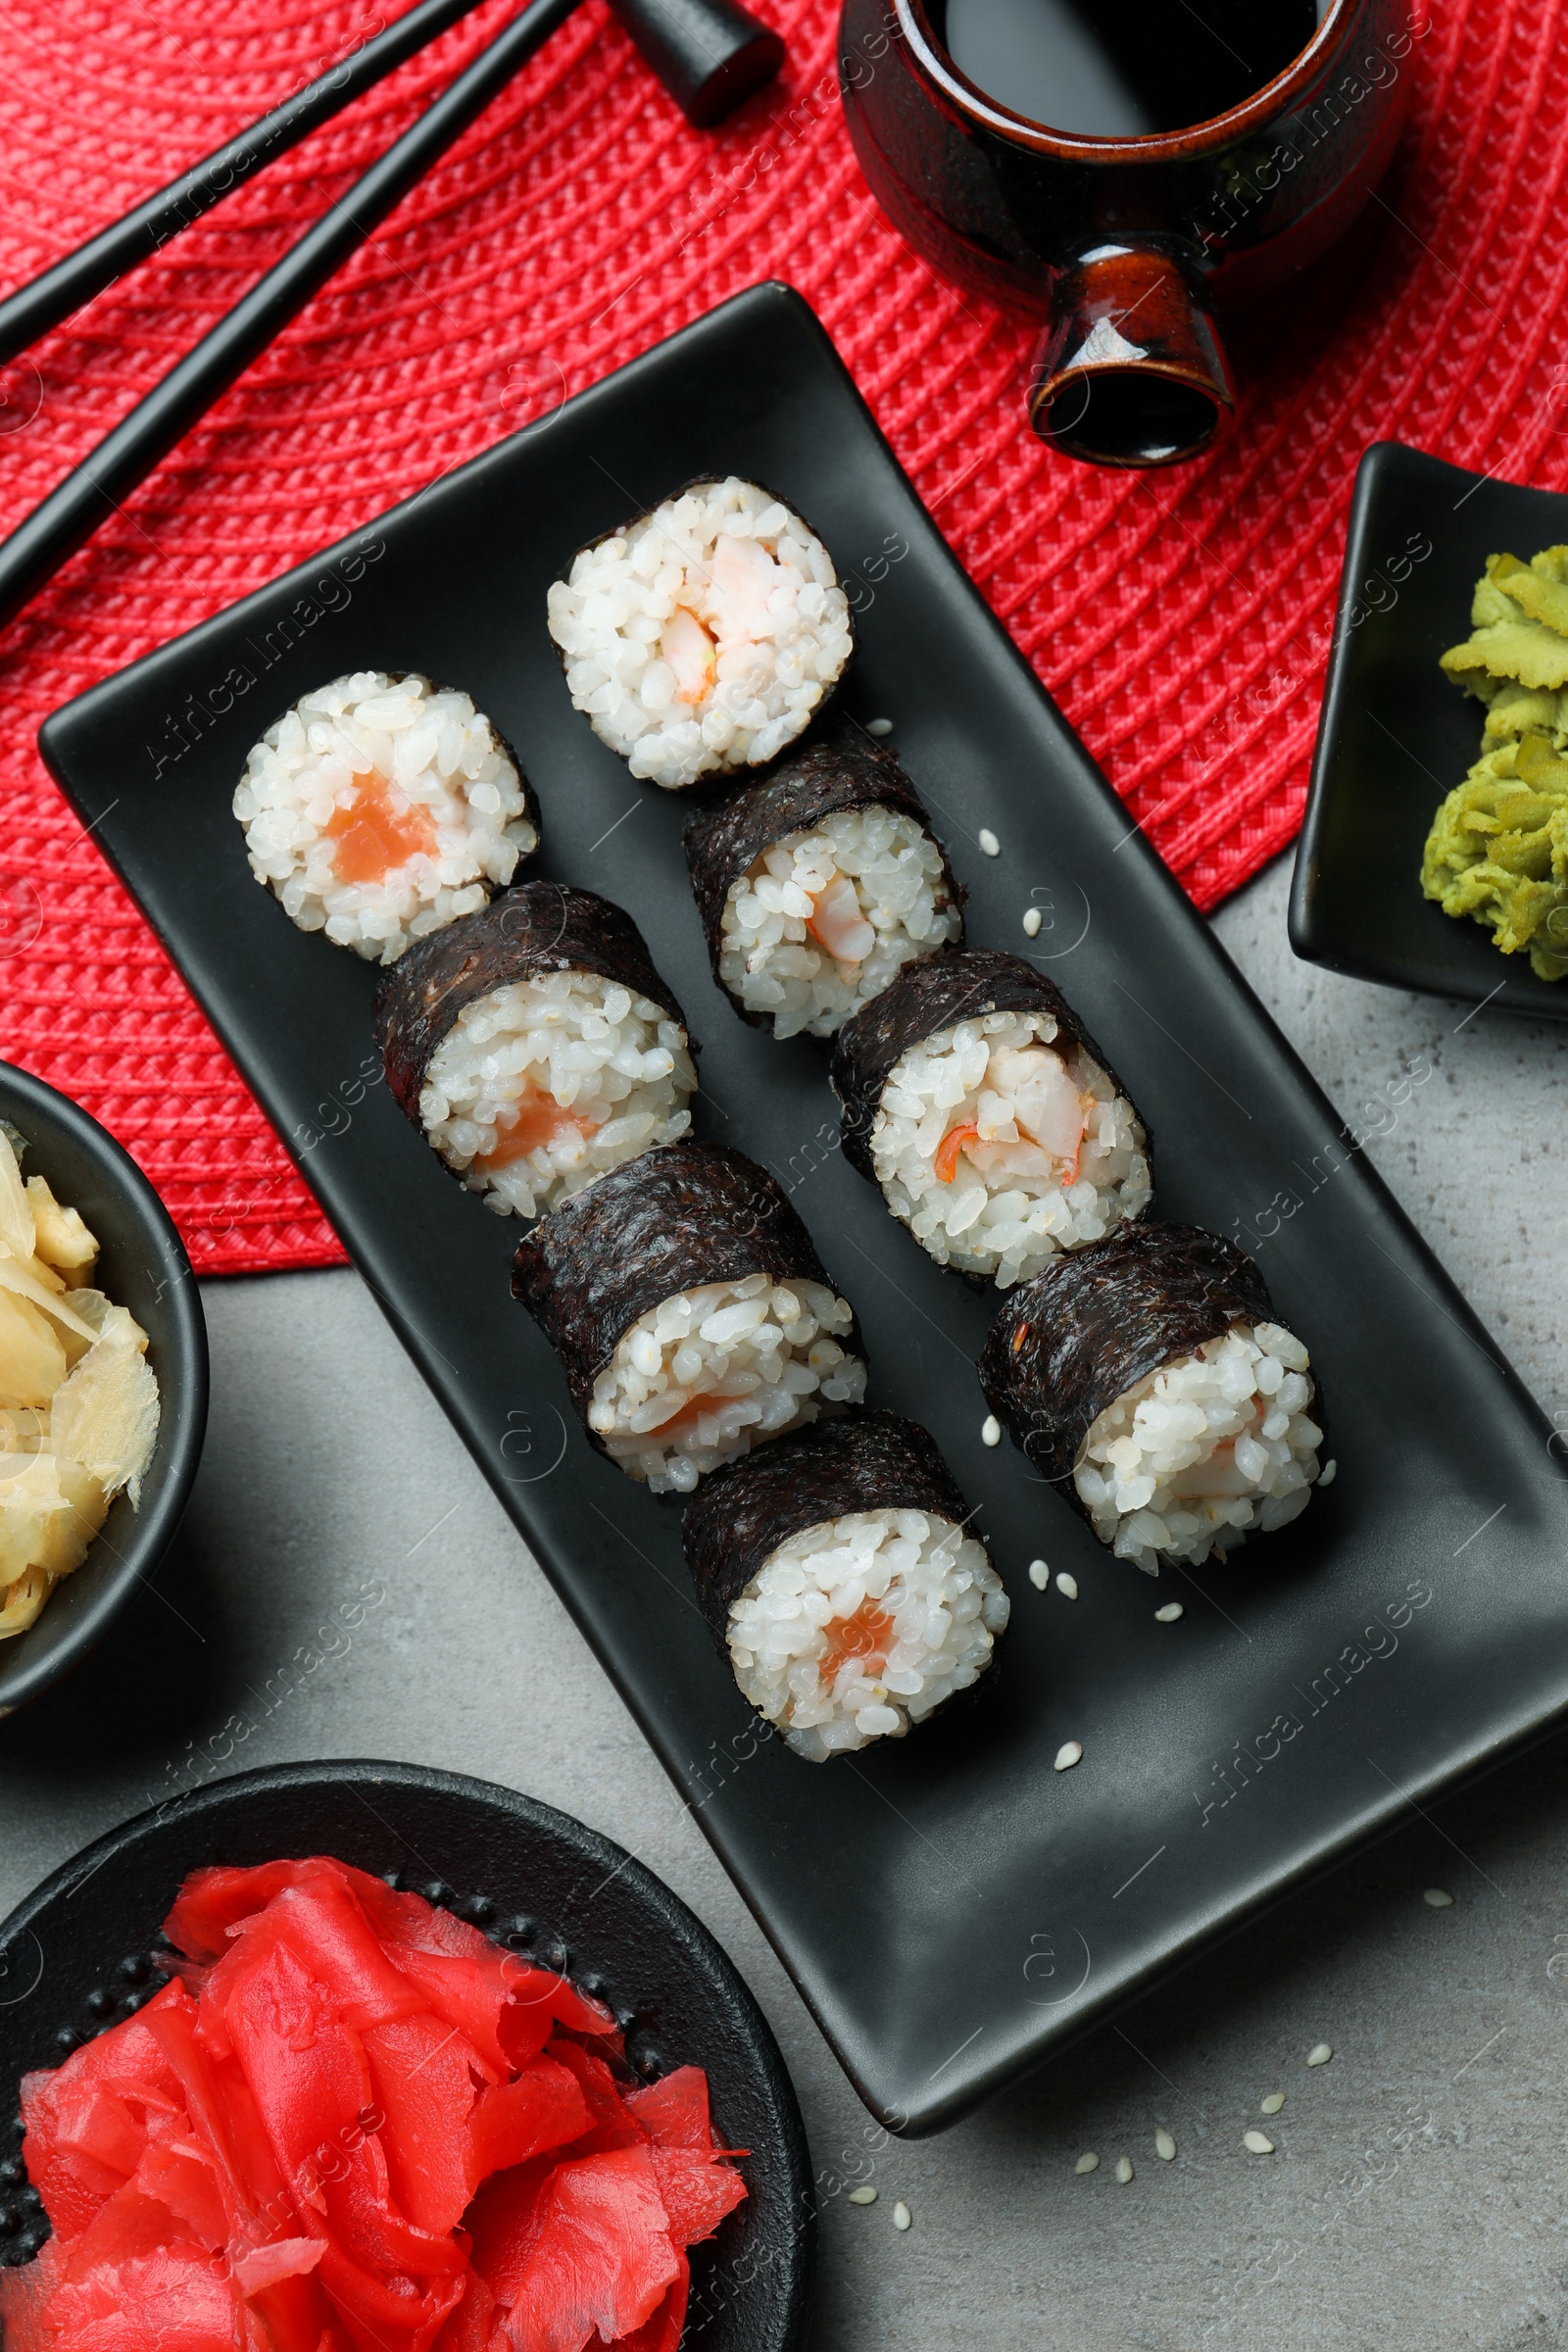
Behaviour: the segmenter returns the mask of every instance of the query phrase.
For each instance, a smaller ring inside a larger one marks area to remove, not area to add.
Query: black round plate
[[[708,2352],[798,2352],[808,2317],[814,2255],[814,2209],[805,2127],[772,2031],[727,1956],[686,1906],[637,1860],[579,1822],[522,1795],[480,1781],[402,1764],[352,1761],[277,1767],[237,1776],[136,1818],[95,1842],[45,1882],[0,1929],[0,2070],[8,2121],[0,2157],[0,2260],[18,2258],[38,2236],[36,2194],[4,2181],[19,2149],[13,2102],[23,2073],[59,2064],[70,2049],[140,2004],[164,1980],[148,1958],[181,1881],[194,1868],[321,1852],[400,1882],[598,1992],[625,2022],[628,2058],[648,2078],[688,2062],[707,2070],[715,2128],[727,2146],[752,2151],[743,2167],[750,2194],[710,2240],[692,2249],[692,2303],[683,2346]]]
[[[49,1688],[94,1646],[158,1564],[180,1524],[200,1461],[208,1412],[209,1371],[205,1321],[189,1260],[168,1213],[145,1176],[115,1139],[68,1097],[16,1067],[0,1061],[0,1114],[26,1140],[23,1177],[41,1172],[60,1200],[78,1209],[102,1246],[96,1282],[116,1303],[124,1305],[149,1334],[149,1356],[161,1390],[161,1421],[155,1453],[143,1480],[138,1510],[121,1494],[81,1567],[60,1584],[32,1628],[0,1643],[0,1717]]]

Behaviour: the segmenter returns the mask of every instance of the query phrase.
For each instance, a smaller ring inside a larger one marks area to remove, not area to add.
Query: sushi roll
[[[1191,1564],[1297,1518],[1320,1475],[1321,1409],[1305,1345],[1279,1322],[1256,1263],[1223,1237],[1172,1223],[1133,1227],[1052,1264],[1008,1295],[994,1323],[980,1360],[981,1382],[993,1410],[1047,1478],[1058,1482],[1106,1546],[1152,1575],[1161,1558]]]
[[[646,1152],[554,1210],[517,1249],[513,1293],[535,1317],[563,1362],[574,1403],[594,1444],[629,1476],[657,1493],[691,1493],[702,1476],[758,1444],[860,1403],[867,1378],[853,1311],[832,1284],[797,1212],[767,1171],[727,1147],[692,1142]]]
[[[248,859],[257,880],[273,891],[296,925],[385,965],[394,963],[412,943],[483,906],[539,846],[539,810],[514,754],[466,693],[434,686],[422,675],[360,671],[309,693],[270,728],[251,753],[231,806],[245,829]]]
[[[1006,1289],[1027,1278],[1061,1251],[1074,1250],[1144,1214],[1152,1196],[1147,1133],[1106,1061],[1054,986],[1018,956],[970,948],[906,965],[838,1034],[831,1078],[841,1105],[844,1152],[858,1169],[880,1186],[887,1203],[937,1262]]]
[[[816,1762],[906,1733],[988,1670],[1010,1604],[982,1544],[964,1531],[971,1516],[928,1432],[886,1411],[812,1427],[714,1475],[686,1508],[683,1544],[704,1613],[746,1699],[804,1757]]]
[[[896,759],[884,751],[843,740],[803,751],[766,777],[687,820],[686,856],[715,979],[748,1020],[760,1026],[771,1020],[775,1037],[832,1035],[907,962],[934,955],[962,936],[961,896],[923,806]]]
[[[580,552],[548,593],[548,627],[560,651],[572,703],[635,775],[671,791],[770,760],[801,734],[845,668],[853,647],[849,606],[827,550],[802,519],[764,488],[733,476],[698,482]]]
[[[533,1218],[642,1152],[686,1134],[697,1074],[683,1014],[629,915],[603,898],[553,882],[535,879],[507,892],[479,911],[415,945],[380,984],[375,1004],[376,1036],[392,1097],[455,1173],[496,1212]]]

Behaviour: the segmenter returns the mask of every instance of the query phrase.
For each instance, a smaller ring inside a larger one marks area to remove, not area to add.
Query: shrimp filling
[[[232,803],[255,877],[274,892],[295,924],[388,965],[415,940],[483,906],[539,842],[516,766],[467,694],[433,687],[420,676],[358,671],[308,694],[254,746]]]
[[[1054,1254],[1099,1238],[1144,1209],[1152,1194],[1144,1134],[1134,1109],[1086,1052],[1058,1036],[1052,1014],[998,1011],[975,1017],[920,1042],[898,1060],[883,1091],[870,1141],[874,1168],[888,1203],[938,1262],[992,1277],[1004,1289],[1032,1275]]]
[[[1239,1326],[1139,1383],[1099,1415],[1090,1428],[1074,1470],[1075,1487],[1102,1543],[1152,1575],[1162,1557],[1189,1564],[1226,1552],[1251,1533],[1279,1528],[1299,1515],[1320,1473],[1321,1429],[1310,1417],[1314,1389],[1306,1348],[1282,1325]]]
[[[771,1017],[775,1036],[833,1035],[850,1015],[880,993],[904,964],[934,955],[961,935],[961,915],[950,893],[940,851],[913,815],[877,806],[830,814],[811,830],[787,836],[767,849],[732,887],[721,917],[720,978],[744,1008]]]
[[[568,692],[602,740],[627,760],[633,775],[669,789],[771,760],[802,732],[850,657],[849,606],[827,551],[801,518],[762,489],[734,476],[696,485],[576,557],[567,575],[548,591],[548,626],[564,660]]]
[[[844,1347],[854,1320],[849,1304],[814,1280],[779,1282],[759,1273],[674,1295],[633,1323],[596,1382],[588,1424],[626,1474],[657,1493],[691,1493],[700,1476],[770,1438],[863,1401],[867,1368]]]
[[[533,1218],[645,1149],[675,1140],[690,1128],[689,1099],[697,1083],[684,1030],[658,1005],[592,972],[568,970],[503,987],[464,1007],[429,1062],[419,1101],[420,1123],[433,1147],[497,1214]]]
[[[982,1544],[944,1517],[911,1509],[890,1508],[845,1516],[806,1529],[775,1549],[731,1609],[726,1639],[740,1691],[765,1719],[781,1727],[789,1746],[815,1762],[906,1733],[955,1692],[972,1685],[991,1662],[995,1640],[1008,1622],[1009,1601]]]

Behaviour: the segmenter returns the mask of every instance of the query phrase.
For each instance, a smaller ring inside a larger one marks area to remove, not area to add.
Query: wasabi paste
[[[1473,636],[1442,657],[1443,669],[1487,706],[1481,756],[1440,808],[1424,848],[1422,889],[1449,914],[1489,925],[1500,953],[1527,952],[1537,976],[1550,981],[1568,976],[1568,548],[1559,546],[1537,555],[1528,567],[1509,555],[1490,557],[1472,606]]]

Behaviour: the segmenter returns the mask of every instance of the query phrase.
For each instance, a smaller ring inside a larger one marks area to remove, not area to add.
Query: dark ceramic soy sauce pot
[[[1349,225],[1390,162],[1407,99],[1412,56],[1431,21],[1410,21],[1408,0],[1318,0],[1322,19],[1281,72],[1205,121],[1131,136],[1056,130],[1012,110],[960,74],[943,41],[944,0],[844,0],[839,67],[852,141],[871,188],[895,225],[935,270],[961,287],[1045,321],[1029,381],[1029,419],[1040,437],[1074,457],[1111,466],[1160,466],[1199,455],[1236,400],[1221,321],[1314,262]],[[1129,0],[1076,0],[1080,18],[1105,17]]]

